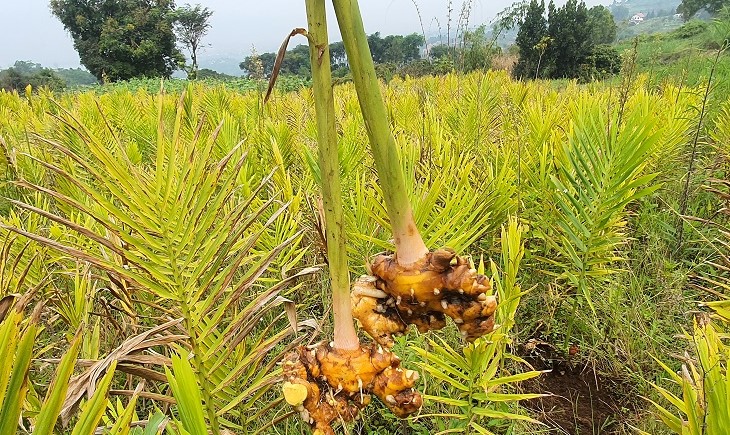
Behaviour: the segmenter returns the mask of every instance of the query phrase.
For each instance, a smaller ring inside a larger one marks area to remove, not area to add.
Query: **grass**
[[[681,86],[695,87],[706,83],[709,76],[710,66],[728,34],[725,28],[725,21],[711,22],[691,21],[680,26],[664,29],[660,33],[640,34],[635,36],[638,40],[637,64],[640,72],[648,74],[649,78],[647,85],[658,86],[665,82]],[[726,53],[720,57],[718,68],[719,85],[726,88],[717,94],[723,95],[727,92],[730,67],[730,56]],[[628,53],[633,50],[634,40],[627,38],[616,45],[620,52]]]

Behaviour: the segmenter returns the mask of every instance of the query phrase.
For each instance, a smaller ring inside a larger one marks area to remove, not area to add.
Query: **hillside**
[[[717,56],[718,51],[722,46],[722,42],[730,36],[730,19],[709,22],[693,20],[669,32],[639,35],[637,49],[637,66],[639,71],[649,74],[651,81],[658,83],[668,79],[690,86],[700,85],[706,82],[715,59],[718,59],[715,82],[727,86],[727,78],[730,71],[730,57],[727,53]],[[629,53],[633,51],[634,41],[628,39],[618,43],[617,48],[620,52]]]
[[[631,15],[642,12],[646,14],[651,12],[658,13],[661,11],[671,11],[673,14],[681,3],[681,0],[614,0],[610,7],[611,9],[626,8]]]

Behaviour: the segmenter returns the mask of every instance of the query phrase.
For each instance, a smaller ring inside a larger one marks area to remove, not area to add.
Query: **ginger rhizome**
[[[300,413],[303,420],[311,425],[316,435],[333,435],[332,423],[341,419],[346,422],[353,421],[357,416],[360,410],[370,403],[373,393],[398,417],[405,417],[417,411],[422,405],[422,397],[413,387],[419,376],[417,372],[410,370],[405,370],[400,367],[400,359],[391,352],[375,344],[352,350],[337,349],[329,345],[320,344],[312,348],[299,347],[284,360],[283,368],[285,400]]]
[[[442,249],[430,253],[410,266],[400,266],[393,256],[378,255],[371,266],[373,276],[363,276],[355,283],[351,296],[354,316],[371,337],[383,346],[392,347],[393,335],[402,334],[412,323],[422,332],[444,328],[446,324],[445,317],[451,317],[464,337],[470,341],[492,331],[494,324],[494,314],[497,305],[495,297],[489,295],[490,287],[488,279],[471,267],[466,259],[458,256],[452,250]]]
[[[286,401],[298,410],[303,420],[310,425],[316,435],[334,435],[333,423],[337,421],[349,422],[355,419],[361,409],[369,403],[374,393],[397,417],[405,417],[418,411],[422,405],[422,397],[413,387],[418,378],[417,372],[400,368],[400,359],[391,352],[376,344],[362,346],[355,331],[350,300],[349,275],[347,260],[336,130],[325,6],[325,0],[306,0],[309,31],[297,30],[291,34],[305,34],[309,41],[318,136],[318,160],[320,169],[327,252],[332,291],[332,304],[334,319],[334,341],[328,345],[321,344],[311,347],[298,347],[283,360],[283,391]],[[286,41],[277,61],[281,61],[286,49]]]

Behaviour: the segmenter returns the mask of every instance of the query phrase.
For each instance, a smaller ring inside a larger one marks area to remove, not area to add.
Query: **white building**
[[[645,21],[646,17],[646,14],[640,12],[640,13],[635,14],[631,17],[630,22],[634,24],[638,24]]]

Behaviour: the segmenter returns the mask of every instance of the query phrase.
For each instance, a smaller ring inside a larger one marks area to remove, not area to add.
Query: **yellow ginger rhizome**
[[[456,255],[451,249],[441,249],[427,254],[410,266],[404,266],[398,263],[397,256],[378,255],[371,266],[372,274],[360,277],[355,284],[351,296],[354,316],[370,336],[383,346],[393,347],[393,335],[403,334],[411,323],[422,332],[441,329],[446,325],[445,317],[451,317],[464,337],[471,341],[493,330],[494,324],[494,313],[497,307],[496,298],[490,295],[491,287],[488,279],[472,268],[467,259]]]
[[[360,410],[370,403],[372,394],[376,395],[397,417],[405,417],[419,410],[422,405],[422,397],[413,387],[419,376],[417,372],[401,368],[399,357],[375,343],[352,350],[335,349],[331,343],[327,345],[318,345],[310,348],[300,347],[286,357],[283,363],[284,395],[287,402],[300,412],[302,419],[313,427],[315,434],[335,435],[331,423],[339,420],[350,422],[356,418]]]

